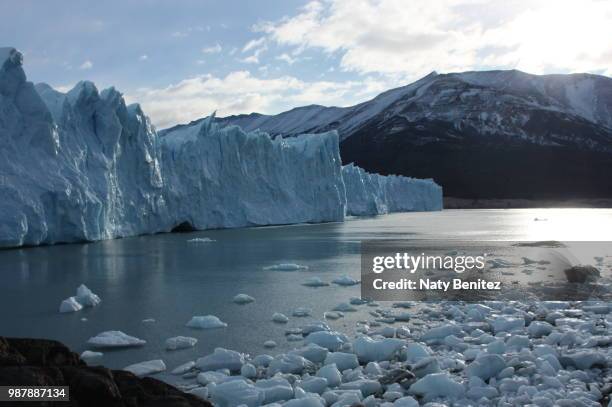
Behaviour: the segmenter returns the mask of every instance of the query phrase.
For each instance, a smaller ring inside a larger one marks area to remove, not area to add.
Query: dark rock
[[[598,269],[593,266],[589,265],[577,265],[565,270],[563,270],[569,283],[580,283],[593,282],[600,278],[600,273]]]
[[[406,384],[413,382],[416,376],[409,370],[405,369],[393,369],[386,374],[380,379],[380,383],[384,385],[388,385],[394,383],[398,383],[404,386]]]
[[[100,366],[94,367],[87,366],[79,357],[60,342],[41,339],[5,338],[0,337],[0,385],[45,386],[70,386],[70,402],[62,402],[58,404],[67,407],[91,407],[95,406],[116,407],[212,407],[211,403],[181,391],[174,387],[161,381],[149,377],[139,378],[130,372],[108,369]],[[51,403],[34,403],[38,406],[49,405]],[[24,407],[35,404],[29,403],[19,403]]]

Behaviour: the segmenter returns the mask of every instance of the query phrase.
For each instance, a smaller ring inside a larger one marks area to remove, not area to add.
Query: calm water
[[[167,234],[92,243],[0,251],[0,335],[53,338],[62,341],[78,352],[88,349],[86,340],[104,330],[120,330],[148,341],[145,347],[104,352],[103,364],[118,369],[132,363],[160,358],[172,369],[179,364],[206,354],[220,346],[256,354],[263,352],[273,354],[299,346],[283,339],[287,327],[299,326],[310,320],[321,320],[322,313],[360,293],[360,286],[311,288],[300,285],[309,277],[318,276],[327,282],[345,273],[359,279],[359,241],[367,239],[431,238],[501,240],[612,240],[612,210],[548,209],[525,210],[452,210],[436,213],[395,214],[376,218],[352,219],[344,223],[209,231],[189,234]],[[76,286],[83,282],[102,298],[101,306],[70,314],[58,314],[58,307],[62,299],[75,294]],[[184,326],[192,315],[216,315],[229,324],[228,328],[215,330],[193,330]],[[170,352],[164,350],[165,339],[176,335],[192,336],[200,339],[195,348]],[[269,321],[274,311],[290,315],[293,309],[300,306],[313,309],[313,318],[291,318],[288,325],[275,324]],[[328,322],[334,328],[351,334],[356,321],[367,317],[367,306],[357,313],[347,313],[346,318]],[[290,272],[268,271],[263,267],[286,262],[308,265],[308,271]],[[256,302],[242,306],[231,303],[232,297],[238,293],[246,293],[256,298]],[[206,237],[216,240],[211,243],[191,244],[186,241],[196,237]],[[279,345],[275,350],[264,350],[263,341],[274,339]],[[156,323],[142,323],[145,318],[154,318]]]

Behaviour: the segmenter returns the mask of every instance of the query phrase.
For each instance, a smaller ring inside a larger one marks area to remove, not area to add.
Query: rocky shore
[[[151,406],[184,407],[211,407],[211,404],[192,395],[184,393],[174,387],[163,382],[149,377],[140,378],[129,372],[109,369],[101,366],[87,366],[78,355],[59,342],[43,339],[8,338],[0,337],[0,386],[18,385],[25,386],[70,386],[70,402],[35,402],[31,403],[21,402],[16,404],[24,407],[29,405],[42,406],[60,405],[65,407],[72,406],[138,407]]]

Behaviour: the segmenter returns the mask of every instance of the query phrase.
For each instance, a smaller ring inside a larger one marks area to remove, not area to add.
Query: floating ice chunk
[[[458,398],[462,396],[465,390],[462,384],[455,381],[446,373],[433,373],[435,374],[430,374],[420,379],[409,387],[409,393],[420,396],[424,398],[424,401],[428,401],[438,397]]]
[[[156,321],[155,319],[151,318],[146,318],[148,319],[144,319],[140,322],[145,323],[155,323]]]
[[[430,356],[431,352],[428,347],[425,346],[418,343],[409,343],[406,348],[405,354],[408,362],[411,363],[417,362],[419,360]]]
[[[81,310],[83,308],[81,304],[77,302],[75,297],[69,297],[61,302],[59,309],[60,314],[61,313],[65,313],[74,312]]]
[[[356,355],[352,353],[336,352],[331,352],[327,354],[324,363],[326,365],[335,364],[340,371],[343,371],[347,369],[353,369],[359,366],[359,363]]]
[[[381,391],[382,387],[380,383],[376,380],[364,379],[358,379],[360,380],[351,381],[340,385],[340,389],[353,390],[360,390],[364,398],[365,397],[377,393]]]
[[[264,270],[281,271],[294,271],[305,270],[309,268],[306,266],[296,264],[292,263],[282,263],[280,264],[274,265],[266,267],[264,267]]]
[[[176,337],[173,337],[166,340],[166,350],[175,350],[187,348],[195,346],[195,344],[199,341],[195,338],[191,337],[179,336]]]
[[[191,394],[201,399],[202,400],[208,400],[209,394],[209,389],[203,386],[199,386],[186,391],[189,394]]]
[[[332,279],[332,283],[342,286],[351,286],[359,284],[360,282],[345,274],[340,277],[333,280]]]
[[[201,238],[193,238],[186,241],[189,243],[193,243],[197,244],[202,243],[209,243],[214,242],[216,241],[207,237],[203,237]]]
[[[487,354],[479,357],[477,359],[467,366],[466,371],[467,377],[476,376],[485,381],[495,376],[504,369],[506,368],[506,364],[502,356],[495,354]]]
[[[331,330],[328,324],[322,321],[315,321],[301,327],[301,332],[303,335],[307,335],[313,332],[325,331],[329,331]]]
[[[325,407],[324,401],[319,397],[309,395],[304,397],[291,400],[283,404],[283,407]]]
[[[326,390],[328,386],[328,382],[326,378],[314,376],[311,376],[299,381],[296,384],[296,386],[302,389],[306,392],[311,393],[322,394]]]
[[[237,304],[247,304],[255,301],[255,298],[246,294],[240,293],[241,294],[237,294],[233,299],[233,302]]]
[[[452,324],[447,324],[432,328],[431,328],[425,332],[421,338],[421,340],[427,343],[442,343],[447,336],[451,335],[460,336],[462,332],[461,328],[459,326]]]
[[[298,334],[288,334],[286,337],[287,341],[290,342],[294,342],[301,341],[305,338],[302,335]]]
[[[217,384],[228,380],[230,376],[226,374],[219,371],[207,371],[198,374],[196,379],[199,384],[206,385],[213,383]]]
[[[255,383],[255,387],[264,393],[264,403],[268,404],[293,398],[294,394],[294,390],[290,383],[283,377],[276,376],[272,378],[259,380]]]
[[[242,405],[249,407],[256,407],[262,404],[264,400],[264,394],[261,390],[250,384],[242,380],[234,380],[215,385],[210,387],[210,397],[215,406],[222,407],[236,407]]]
[[[345,316],[343,312],[335,311],[327,311],[329,312],[324,312],[324,318],[332,320],[336,320]]]
[[[265,354],[261,354],[261,355],[256,356],[252,361],[253,364],[258,367],[268,367],[270,362],[273,360],[273,357],[269,355]]]
[[[327,380],[329,387],[333,388],[338,386],[341,384],[342,378],[341,372],[338,369],[337,365],[333,363],[327,364],[323,366],[317,371],[316,376],[325,378]]]
[[[124,347],[141,346],[147,343],[146,341],[126,334],[120,331],[105,331],[95,336],[90,338],[87,343],[95,347],[100,348],[113,348]]]
[[[278,344],[274,341],[272,340],[268,340],[264,342],[263,346],[266,348],[275,348],[277,345]]]
[[[308,278],[302,285],[310,287],[318,287],[329,286],[329,283],[322,281],[320,277],[314,277]]]
[[[420,378],[428,375],[434,373],[440,372],[440,368],[438,360],[436,357],[426,357],[428,358],[423,358],[418,361],[412,365],[411,364],[411,369],[414,374],[415,375]]]
[[[305,358],[314,363],[320,364],[324,361],[329,351],[325,348],[318,345],[314,343],[309,343],[309,344],[299,349],[294,350],[288,353],[296,354],[301,356]]]
[[[311,315],[312,311],[310,308],[303,307],[299,307],[295,309],[292,314],[295,317],[307,317]]]
[[[171,371],[171,374],[176,375],[181,375],[186,373],[193,369],[195,366],[195,361],[189,361],[187,362],[182,364],[177,367]]]
[[[296,354],[280,354],[275,357],[270,363],[268,370],[268,374],[273,375],[277,373],[282,373],[301,374],[304,370],[304,369],[313,367],[312,363],[303,357]]]
[[[283,314],[281,313],[275,312],[272,317],[272,321],[276,323],[287,323],[289,320],[289,318]]]
[[[92,292],[88,287],[83,284],[81,284],[77,289],[76,299],[79,303],[85,307],[93,307],[98,305],[101,301],[100,297]]]
[[[491,323],[494,333],[505,332],[510,332],[515,330],[525,328],[525,319],[521,317],[514,317],[500,316],[495,319]]]
[[[369,362],[364,369],[364,373],[365,373],[369,375],[375,375],[377,376],[382,374],[382,370],[380,366],[377,362]]]
[[[399,398],[393,402],[393,407],[419,407],[419,404],[417,400],[410,396],[407,396]]]
[[[227,323],[222,322],[219,318],[213,315],[207,315],[205,316],[196,316],[192,317],[190,321],[185,326],[198,329],[211,329],[227,327]]]
[[[99,359],[103,357],[103,353],[101,352],[95,352],[87,350],[80,355],[80,358],[86,361],[86,363],[89,363],[95,360]]]
[[[604,367],[608,365],[608,358],[602,353],[596,351],[588,350],[586,351],[580,351],[576,353],[562,356],[559,360],[563,366],[573,366],[578,369],[583,370],[590,369],[597,366],[600,367]]]
[[[130,372],[139,377],[161,372],[166,370],[166,366],[163,360],[157,359],[159,360],[152,360],[138,363],[134,364],[128,366],[123,369]]]
[[[527,329],[531,337],[535,338],[539,338],[547,335],[551,333],[553,329],[553,326],[547,322],[539,321],[534,321],[529,324]]]
[[[325,348],[331,351],[336,351],[342,348],[343,344],[347,342],[347,337],[343,334],[333,331],[319,331],[317,332],[313,332],[308,335],[305,340],[306,343],[313,343]]]
[[[376,362],[392,359],[406,342],[404,340],[392,338],[387,338],[379,340],[364,336],[361,336],[353,342],[353,349],[358,358],[361,363]]]
[[[242,366],[245,362],[245,355],[241,353],[223,348],[216,348],[213,353],[196,360],[196,367],[203,372],[207,371],[224,369],[228,369],[231,371],[239,371]]]
[[[241,367],[240,372],[241,376],[246,377],[244,378],[252,379],[256,377],[257,375],[257,371],[256,367],[252,364],[250,363],[246,363]]]
[[[356,308],[351,305],[347,303],[341,303],[334,307],[333,311],[346,312],[353,312],[357,311],[357,308]]]

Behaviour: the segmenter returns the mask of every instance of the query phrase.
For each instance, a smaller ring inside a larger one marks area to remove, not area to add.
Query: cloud
[[[222,48],[220,44],[218,43],[215,44],[215,45],[207,47],[202,48],[202,53],[209,54],[218,53],[222,51]]]
[[[319,1],[315,0],[308,3],[294,15],[275,21],[258,24],[254,29],[264,34],[268,42],[288,47],[298,54],[309,48],[340,57],[340,69],[363,74],[380,73],[413,80],[435,69],[444,72],[496,68],[506,69],[515,68],[534,73],[589,71],[604,71],[612,73],[608,57],[612,50],[612,2],[597,0],[569,0],[559,1],[535,0],[508,0],[503,3],[493,0],[335,0]]]
[[[286,62],[287,64],[291,65],[297,61],[297,58],[294,58],[289,55],[290,54],[284,53],[275,58],[275,59]]]
[[[144,54],[140,56],[139,59],[140,61],[144,61],[148,60],[148,55]]]
[[[93,66],[93,62],[89,60],[86,60],[78,67],[83,70],[88,70],[92,68]]]
[[[273,114],[295,107],[309,104],[344,105],[351,104],[356,94],[365,99],[371,97],[389,85],[367,77],[362,81],[347,81],[343,82],[317,81],[306,82],[291,76],[282,76],[274,78],[259,78],[246,71],[234,71],[222,78],[211,75],[203,75],[183,80],[163,88],[143,88],[126,95],[129,102],[139,101],[158,128],[164,128],[179,123],[184,123],[207,115],[216,110],[220,116],[250,112],[257,112]]]

